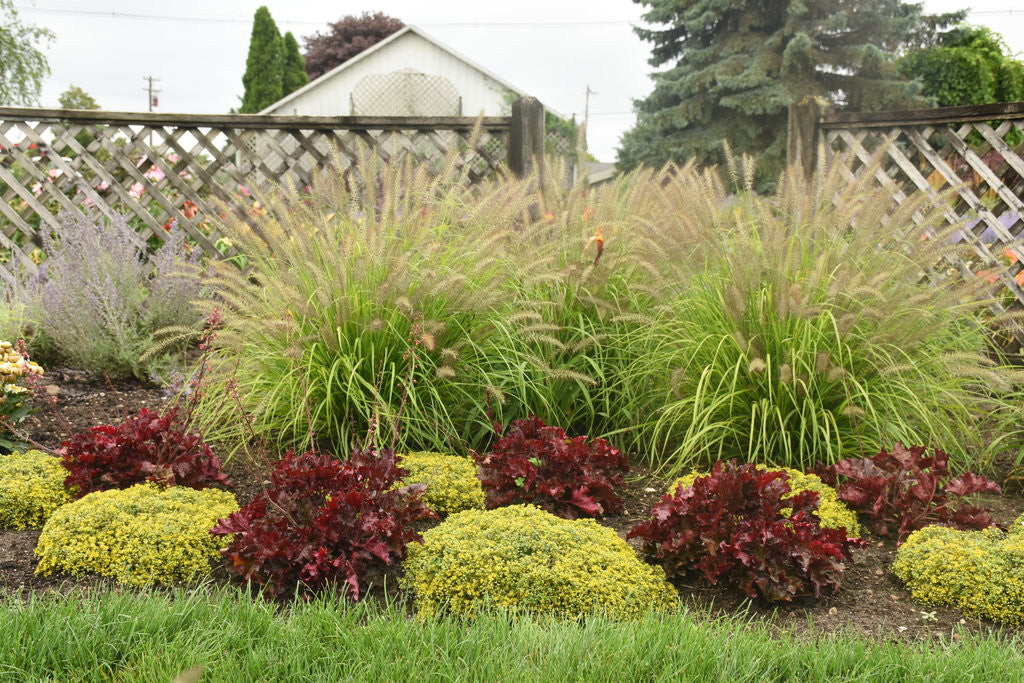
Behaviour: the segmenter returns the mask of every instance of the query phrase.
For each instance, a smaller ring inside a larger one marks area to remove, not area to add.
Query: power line
[[[247,24],[252,21],[251,17],[218,15],[195,16],[160,14],[111,10],[98,10],[30,6],[15,6],[19,12],[34,12],[48,14],[116,19],[125,19]],[[448,27],[498,27],[509,28],[520,27],[524,28],[629,25],[638,23],[641,19],[624,19],[622,20],[602,20],[528,21],[464,21],[442,22],[409,22],[421,26]],[[325,26],[329,21],[296,20],[280,19],[276,23],[296,25]]]

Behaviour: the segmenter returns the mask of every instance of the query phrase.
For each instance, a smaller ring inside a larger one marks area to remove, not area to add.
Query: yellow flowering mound
[[[471,510],[455,514],[424,534],[424,544],[409,544],[403,582],[413,593],[419,616],[423,619],[442,612],[471,617],[484,608],[495,607],[517,612],[572,618],[589,613],[603,613],[615,619],[633,619],[674,606],[678,598],[675,590],[666,580],[663,570],[640,561],[631,547],[613,531],[590,519],[565,520],[531,505],[515,505],[487,511]]]
[[[233,494],[215,489],[197,490],[185,487],[161,488],[148,482],[125,489],[94,492],[58,509],[45,524],[35,550],[40,559],[36,572],[40,574],[67,573],[77,576],[87,572],[108,576],[129,585],[143,586],[193,580],[209,573],[211,560],[218,559],[222,540],[208,533],[218,520],[237,510],[238,504]]]
[[[27,529],[41,526],[56,509],[72,500],[63,484],[68,473],[61,465],[59,459],[37,450],[30,450],[23,453],[15,452],[8,455],[0,455],[0,529]]]
[[[823,527],[834,528],[845,528],[848,537],[855,538],[861,536],[861,529],[855,512],[839,499],[836,490],[826,484],[816,475],[803,473],[796,469],[768,467],[763,465],[758,465],[759,470],[782,470],[788,474],[791,491],[787,498],[801,491],[813,491],[819,494],[818,508],[815,513]],[[668,492],[673,495],[680,485],[688,487],[704,473],[693,472],[675,481]],[[792,510],[782,510],[788,514]]]
[[[403,479],[402,484],[423,484],[427,487],[422,498],[425,504],[440,515],[446,515],[470,509],[480,509],[484,507],[485,495],[479,479],[477,466],[469,458],[432,452],[416,452],[401,455],[399,466],[410,473]]]
[[[906,585],[915,599],[926,604],[954,606],[970,616],[1012,625],[1024,624],[1024,533],[1014,532],[1004,534],[995,527],[979,531],[965,531],[935,526],[928,526],[911,534],[899,549],[892,570]]]

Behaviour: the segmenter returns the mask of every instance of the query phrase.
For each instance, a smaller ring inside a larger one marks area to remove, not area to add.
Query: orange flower
[[[189,200],[185,200],[182,213],[186,219],[192,219],[197,215],[199,211],[199,207],[193,202]]]
[[[584,208],[583,215],[583,220],[586,221],[593,217],[595,209],[589,206]]]
[[[547,221],[553,221],[555,217],[554,213],[549,211],[544,214],[544,219]]]
[[[1019,286],[1024,287],[1024,270],[1019,271],[1015,277],[1015,281]]]
[[[1004,256],[1009,260],[1007,261],[1011,264],[1018,262],[1017,254],[1010,248],[1008,247],[1004,249]]]
[[[596,243],[597,251],[594,263],[595,268],[597,266],[603,253],[604,237],[604,226],[599,226],[596,230],[594,235],[590,238],[584,248],[584,253],[591,243]]]

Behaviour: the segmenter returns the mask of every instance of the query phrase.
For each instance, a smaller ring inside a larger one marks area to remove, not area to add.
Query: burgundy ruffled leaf
[[[752,464],[738,465],[734,462],[716,464],[709,475],[698,477],[690,487],[680,487],[660,499],[653,507],[650,518],[630,531],[627,538],[642,538],[645,551],[662,565],[669,577],[677,578],[696,572],[713,585],[723,579],[738,586],[748,595],[771,601],[790,599],[810,592],[818,596],[838,590],[852,548],[862,546],[863,542],[847,537],[844,529],[822,528],[814,513],[818,505],[818,493],[806,490],[784,499],[791,492],[785,471],[762,471]]]
[[[63,442],[58,450],[68,474],[64,484],[79,497],[94,491],[123,488],[148,481],[167,486],[184,486],[201,489],[211,486],[230,486],[230,481],[222,469],[222,464],[199,434],[190,433],[180,424],[178,410],[173,408],[162,414],[144,407],[138,414],[117,425],[102,425],[93,427]]]
[[[230,571],[262,587],[273,597],[301,587],[304,596],[329,588],[339,589],[354,602],[363,596],[367,571],[394,564],[405,557],[407,543],[422,540],[412,526],[417,520],[437,517],[421,500],[424,484],[398,486],[406,472],[400,468],[394,451],[355,451],[345,463],[330,456],[310,452],[300,455],[289,453],[278,462],[270,475],[270,485],[246,506],[218,523],[210,533],[233,538],[222,551]]]
[[[938,524],[964,529],[977,529],[989,526],[993,523],[987,509],[964,505],[960,499],[966,496],[984,492],[999,492],[1000,488],[993,480],[968,472],[952,479],[948,470],[949,455],[937,448],[928,456],[924,446],[905,447],[898,442],[890,452],[884,450],[870,458],[853,458],[842,460],[828,467],[819,467],[818,473],[825,481],[838,486],[838,498],[868,518],[872,531],[880,536],[896,533],[900,544],[908,534],[929,524]]]
[[[480,469],[480,478],[486,494],[486,506],[492,508],[517,503],[531,503],[564,518],[594,517],[621,512],[624,503],[615,490],[623,486],[628,467],[626,457],[603,439],[588,440],[584,436],[569,438],[562,428],[546,425],[536,416],[512,422],[507,432],[486,455],[473,455]]]

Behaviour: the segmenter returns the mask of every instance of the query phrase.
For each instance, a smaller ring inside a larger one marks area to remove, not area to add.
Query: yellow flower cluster
[[[567,521],[531,505],[515,505],[487,511],[473,510],[457,513],[424,534],[424,544],[409,544],[403,584],[413,591],[418,615],[424,619],[444,611],[469,618],[487,607],[567,618],[597,612],[622,620],[639,618],[649,613],[671,609],[677,604],[677,591],[666,581],[663,569],[643,563],[628,544],[612,530],[589,519]]]
[[[208,533],[217,521],[238,509],[234,494],[216,489],[197,490],[185,487],[162,488],[148,482],[125,489],[94,492],[58,509],[45,524],[35,550],[40,559],[36,572],[40,574],[67,573],[77,576],[87,572],[108,576],[129,585],[143,586],[193,580],[209,573],[211,560],[219,558],[218,549],[225,541]]]
[[[10,342],[0,340],[0,384],[6,391],[25,391],[16,385],[17,381],[27,374],[43,375],[43,370],[37,363],[25,359],[13,346]]]
[[[926,527],[911,534],[899,549],[892,570],[906,585],[915,599],[926,604],[955,606],[970,616],[1012,625],[1024,624],[1024,528],[1019,519],[1006,534],[993,527],[979,531],[965,531],[935,526]]]
[[[71,498],[63,484],[68,472],[61,466],[59,459],[37,450],[30,450],[23,453],[15,452],[8,455],[0,455],[0,529],[27,529],[41,526],[57,508],[69,502]]]
[[[400,467],[410,472],[402,481],[402,485],[415,484],[423,484],[427,486],[422,499],[426,505],[442,516],[470,509],[480,509],[484,507],[485,495],[478,477],[478,468],[470,458],[431,452],[415,452],[401,455]]]
[[[780,468],[757,465],[760,470],[782,470],[788,474],[791,491],[786,498],[802,491],[813,491],[819,494],[819,504],[815,514],[819,519],[821,526],[829,528],[845,528],[848,537],[853,538],[859,537],[862,532],[855,512],[839,499],[836,490],[823,482],[817,475],[803,473],[793,468]],[[694,472],[677,480],[672,485],[669,492],[673,494],[680,485],[687,487],[692,486],[693,482],[705,473]],[[783,509],[783,514],[788,514],[792,511]]]

